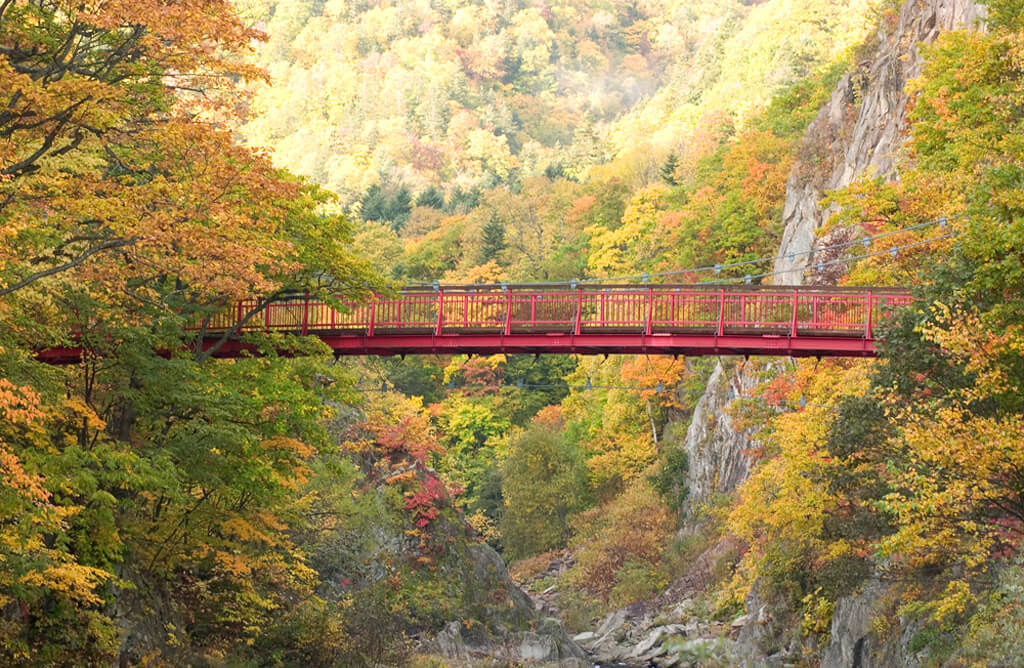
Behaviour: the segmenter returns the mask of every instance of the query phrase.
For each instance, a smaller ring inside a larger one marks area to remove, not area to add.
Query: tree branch
[[[258,299],[254,307],[250,310],[231,327],[224,331],[224,333],[205,351],[201,349],[202,333],[198,338],[196,348],[195,361],[200,363],[205,361],[218,351],[225,343],[233,337],[238,335],[242,327],[257,314],[261,312],[264,308],[283,295],[283,291],[279,291],[265,297]]]
[[[84,263],[89,257],[100,252],[133,245],[136,243],[137,237],[126,239],[113,240],[87,250],[68,262],[33,273],[14,284],[0,289],[0,297],[5,296],[29,285],[43,278],[68,270]]]

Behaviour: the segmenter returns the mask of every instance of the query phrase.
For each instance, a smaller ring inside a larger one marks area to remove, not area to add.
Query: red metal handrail
[[[698,355],[729,354],[873,356],[875,330],[896,309],[913,302],[909,292],[890,288],[656,285],[636,286],[444,286],[434,289],[410,288],[393,297],[376,296],[362,304],[339,298],[342,308],[303,294],[276,300],[239,325],[259,304],[255,299],[246,300],[208,318],[204,329],[192,326],[189,331],[204,332],[198,345],[224,358],[255,350],[236,338],[223,342],[223,332],[282,332],[320,337],[339,355],[387,355],[413,353],[574,353],[587,354],[638,353]],[[40,351],[38,359],[54,363],[70,363],[81,358],[81,348],[71,347]]]
[[[322,301],[303,296],[276,301],[265,307],[263,317],[251,318],[239,331],[279,331],[299,333],[344,333],[374,336],[425,331],[434,335],[489,332],[508,336],[518,331],[575,333],[636,330],[647,335],[678,332],[705,332],[721,335],[739,332],[796,336],[807,333],[873,338],[873,328],[894,308],[909,304],[913,299],[907,292],[877,288],[835,289],[781,287],[744,290],[690,286],[617,287],[546,290],[519,288],[498,289],[489,287],[458,288],[446,286],[436,291],[408,290],[393,298],[374,297],[368,304],[340,300],[345,308],[340,311]],[[242,314],[255,307],[255,300],[241,303],[210,319],[206,330],[214,334],[236,326]]]

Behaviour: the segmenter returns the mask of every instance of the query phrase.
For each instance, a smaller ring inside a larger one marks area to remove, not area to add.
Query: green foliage
[[[430,186],[419,194],[416,198],[415,202],[416,206],[432,208],[442,210],[445,208],[445,199],[444,194],[441,190],[434,186]]]
[[[411,196],[408,189],[403,186],[397,188],[389,194],[378,185],[374,183],[367,191],[361,201],[360,214],[363,219],[369,221],[380,221],[387,222],[396,232],[401,230],[409,218],[411,210]]]
[[[477,259],[477,264],[484,264],[491,260],[496,260],[501,252],[505,249],[505,228],[496,217],[490,217],[484,225],[482,229],[481,242],[481,249]]]
[[[577,363],[575,357],[558,355],[545,355],[538,358],[527,355],[509,355],[505,367],[505,378],[507,383],[515,387],[514,393],[515,401],[509,403],[508,418],[516,425],[524,425],[546,406],[557,404],[569,394],[569,388],[565,379],[576,367]],[[519,389],[519,384],[523,384],[523,389]]]
[[[1012,0],[986,0],[985,4],[988,10],[987,22],[995,28],[1004,29],[1009,31],[1020,30],[1024,25],[1024,9],[1017,3]]]
[[[665,161],[660,170],[661,179],[667,184],[671,186],[677,185],[676,171],[677,171],[679,164],[678,156],[675,152],[671,152]]]
[[[429,405],[440,401],[444,398],[443,383],[443,369],[428,357],[412,356],[404,360],[398,359],[383,359],[379,361],[383,367],[388,383],[397,391],[408,396],[421,397],[424,403]]]
[[[445,447],[446,451],[440,462],[440,468],[449,478],[465,490],[459,500],[460,505],[470,511],[483,510],[497,511],[492,488],[484,495],[485,482],[492,478],[497,462],[495,447],[496,440],[507,432],[510,426],[509,421],[495,413],[489,401],[473,400],[454,395],[444,402],[440,420],[441,441]]]
[[[687,499],[689,489],[684,485],[689,468],[688,456],[685,450],[679,447],[664,447],[660,453],[658,466],[655,473],[648,478],[652,486],[663,498],[672,511],[678,513]]]
[[[1024,652],[1024,634],[1022,630],[1022,616],[1024,612],[1024,575],[1019,558],[1000,569],[996,586],[982,598],[978,611],[970,620],[964,631],[960,649],[953,657],[953,662],[958,665],[984,665],[988,663],[1011,663]]]
[[[566,545],[569,535],[569,516],[584,507],[587,500],[586,471],[580,452],[547,425],[535,424],[511,441],[502,466],[503,488],[505,507],[501,524],[505,553],[511,558],[521,558]]]
[[[810,123],[829,99],[839,79],[849,71],[850,63],[845,59],[830,63],[820,72],[798,81],[772,98],[763,112],[752,120],[752,126],[758,129],[770,131],[778,137],[790,137],[802,135]]]

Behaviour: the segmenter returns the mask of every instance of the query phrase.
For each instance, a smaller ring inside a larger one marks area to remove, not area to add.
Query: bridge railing
[[[243,325],[240,331],[275,331],[383,336],[392,334],[529,333],[557,332],[582,334],[606,332],[750,334],[799,336],[805,334],[873,338],[873,328],[895,308],[909,304],[912,299],[905,291],[881,288],[751,287],[656,286],[642,287],[633,285],[540,290],[532,286],[440,286],[439,290],[411,289],[391,298],[376,298],[368,303],[343,302],[347,308],[341,311],[319,300],[300,295],[270,303]],[[257,305],[251,299],[208,319],[207,330],[215,333],[234,326]]]

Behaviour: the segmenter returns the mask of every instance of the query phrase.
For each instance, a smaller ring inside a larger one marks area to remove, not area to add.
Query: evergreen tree
[[[505,236],[505,227],[499,220],[497,216],[492,213],[490,217],[481,230],[482,244],[478,260],[479,264],[483,264],[493,259],[496,259],[500,252],[506,247]]]
[[[444,208],[445,213],[453,214],[456,213],[465,213],[475,208],[479,205],[482,194],[480,188],[473,188],[468,190],[464,190],[460,187],[456,186],[451,193]]]
[[[565,178],[565,169],[561,162],[552,163],[547,166],[544,171],[544,176],[550,180],[554,181],[560,178]]]
[[[660,176],[665,183],[671,186],[679,185],[675,175],[678,167],[678,155],[673,151],[668,156],[660,171]]]
[[[388,219],[395,232],[400,232],[404,227],[410,216],[412,208],[412,198],[408,189],[403,185],[395,194],[389,203],[389,215]]]
[[[388,222],[395,231],[399,232],[408,220],[412,209],[412,199],[408,188],[402,186],[390,196],[380,185],[374,184],[367,191],[362,199],[361,216],[362,220]]]
[[[361,200],[361,216],[363,220],[372,221],[381,221],[386,220],[387,199],[381,188],[378,184],[373,184],[366,192]]]
[[[431,186],[419,194],[415,202],[416,206],[433,208],[439,210],[443,210],[445,205],[445,200],[444,193],[435,186]]]

